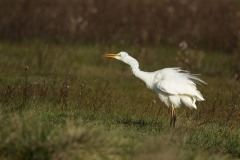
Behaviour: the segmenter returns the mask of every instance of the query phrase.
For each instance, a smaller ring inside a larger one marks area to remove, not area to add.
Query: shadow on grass
[[[144,127],[150,126],[154,127],[154,126],[158,127],[162,127],[163,125],[163,124],[162,120],[157,120],[159,121],[153,120],[148,120],[140,119],[136,119],[128,117],[124,118],[120,118],[116,119],[116,122],[119,124],[127,125],[129,126]]]

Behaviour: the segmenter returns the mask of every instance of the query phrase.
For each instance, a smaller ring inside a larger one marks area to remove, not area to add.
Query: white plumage
[[[189,72],[181,70],[180,68],[164,68],[166,69],[158,70],[154,78],[155,83],[153,84],[155,85],[152,89],[157,93],[159,97],[167,106],[171,106],[173,104],[174,107],[180,107],[182,103],[191,108],[197,108],[195,102],[198,101],[203,101],[204,99],[200,92],[197,90],[196,83],[206,83],[201,80],[195,76],[190,74]]]
[[[105,57],[114,58],[124,62],[130,66],[134,75],[142,80],[146,83],[147,87],[153,90],[158,96],[163,103],[169,107],[172,107],[172,116],[170,124],[174,127],[176,119],[176,114],[174,108],[178,108],[183,104],[190,108],[197,108],[196,101],[205,101],[202,95],[197,89],[196,84],[207,84],[195,75],[189,73],[188,71],[182,70],[179,68],[167,68],[152,72],[144,72],[139,69],[139,64],[137,60],[130,56],[129,56],[127,52],[121,52],[117,54],[105,54]]]

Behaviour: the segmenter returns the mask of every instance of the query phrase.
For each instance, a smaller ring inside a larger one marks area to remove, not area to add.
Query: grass
[[[40,41],[31,42],[14,43],[0,42],[0,122],[0,155],[1,159],[236,159],[240,158],[239,94],[240,88],[239,82],[234,79],[234,64],[232,64],[233,57],[223,53],[212,53],[208,51],[200,51],[205,55],[197,72],[202,73],[201,78],[208,82],[208,86],[199,87],[207,101],[197,104],[199,110],[191,110],[184,107],[177,110],[178,117],[176,128],[169,129],[169,111],[152,92],[146,88],[143,82],[132,76],[128,66],[114,60],[104,59],[100,56],[104,53],[125,50],[138,59],[143,70],[155,70],[166,67],[179,65],[179,49],[168,47],[141,48],[136,46],[118,46],[104,47],[100,45],[72,44],[57,44]],[[190,54],[197,56],[199,51],[193,49]],[[194,61],[190,62],[191,67],[195,65]]]

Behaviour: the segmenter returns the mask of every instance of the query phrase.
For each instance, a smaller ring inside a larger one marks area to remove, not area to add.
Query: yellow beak
[[[118,56],[118,54],[104,54],[103,56],[107,58],[114,58]]]

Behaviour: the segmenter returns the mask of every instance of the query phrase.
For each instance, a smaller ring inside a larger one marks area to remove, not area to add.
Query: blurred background
[[[213,0],[163,0],[160,2],[153,0],[123,0],[119,1],[115,0],[55,0],[51,1],[45,0],[0,0],[0,39],[4,41],[13,42],[20,42],[28,40],[39,40],[45,44],[53,43],[58,44],[72,43],[91,44],[98,44],[105,47],[102,52],[111,51],[121,51],[113,47],[119,45],[124,49],[133,46],[139,49],[132,51],[145,54],[152,52],[146,48],[161,47],[177,48],[180,50],[175,57],[176,61],[176,65],[194,71],[201,67],[202,61],[206,54],[223,53],[230,57],[227,66],[230,66],[231,76],[239,81],[240,69],[240,2],[237,0],[221,0],[217,1]],[[42,54],[37,54],[38,58],[42,58]],[[38,48],[46,48],[46,46],[41,46]],[[223,69],[220,66],[220,73]],[[191,52],[187,49],[193,49]],[[199,50],[204,52],[199,53]],[[155,57],[148,57],[150,59]]]
[[[119,1],[115,0],[55,0],[51,1],[45,0],[0,0],[0,37],[3,39],[18,41],[28,38],[46,38],[58,41],[62,39],[66,39],[74,41],[80,41],[90,43],[110,43],[150,45],[160,45],[164,44],[171,45],[175,45],[184,40],[191,44],[192,47],[201,47],[226,51],[230,54],[237,50],[240,45],[240,2],[237,0],[178,0],[162,0],[161,2],[153,0],[123,0]]]

